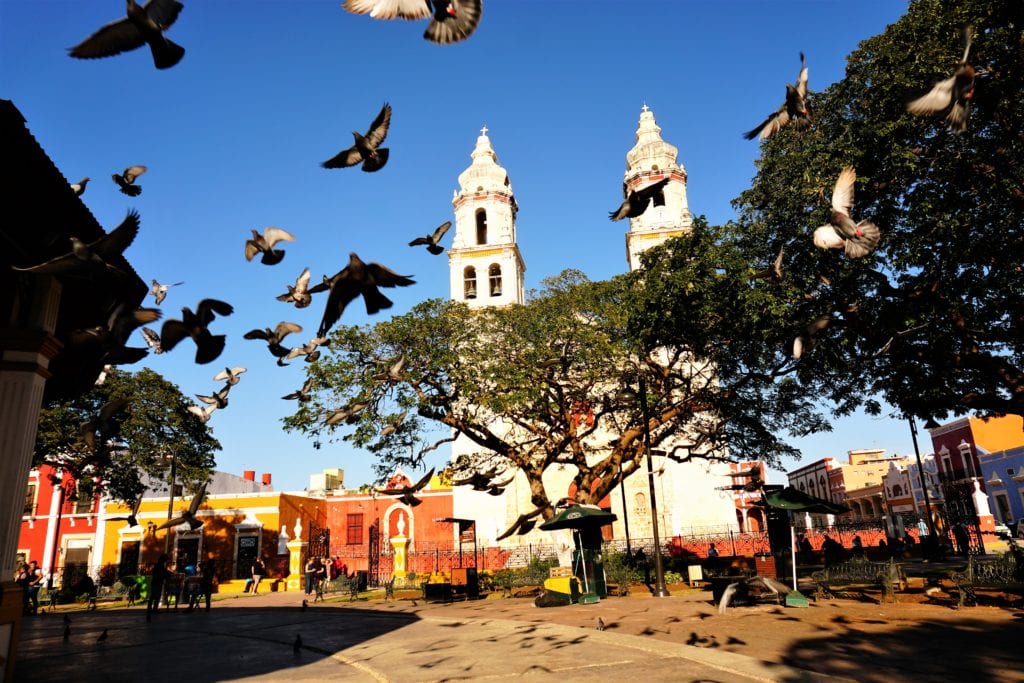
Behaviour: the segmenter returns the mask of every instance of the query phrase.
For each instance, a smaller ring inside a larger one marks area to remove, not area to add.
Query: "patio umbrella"
[[[583,576],[585,592],[589,593],[589,584],[586,574],[586,570],[582,567],[584,555],[580,535],[580,529],[594,529],[611,523],[616,520],[617,516],[594,505],[584,505],[578,504],[566,508],[549,520],[538,527],[543,530],[550,531],[565,529],[571,529],[577,546],[580,566],[580,572]]]
[[[765,491],[763,496],[764,500],[758,504],[768,507],[794,511],[824,514],[840,514],[851,511],[847,506],[811,496],[790,486],[777,490]]]

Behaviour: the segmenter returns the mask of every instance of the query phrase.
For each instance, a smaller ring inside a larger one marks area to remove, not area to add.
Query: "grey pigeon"
[[[88,244],[83,243],[78,237],[69,237],[73,248],[70,252],[40,264],[22,268],[14,266],[14,270],[43,274],[60,275],[90,279],[100,273],[112,272],[123,277],[129,277],[126,273],[110,263],[115,257],[121,255],[134,240],[138,232],[140,222],[139,213],[130,209],[126,217],[119,226],[107,234]]]
[[[70,188],[72,189],[76,196],[81,196],[84,192],[86,188],[87,183],[90,181],[90,177],[83,177],[78,183],[74,183],[70,184]]]
[[[604,631],[606,627],[605,624],[604,620],[599,616],[596,620],[596,629],[599,631]]]
[[[782,265],[784,253],[784,244],[780,249],[774,261],[768,268],[755,272],[748,277],[752,280],[757,279],[766,279],[773,283],[780,283],[783,279],[783,274]]]
[[[431,468],[419,481],[414,484],[402,486],[397,488],[379,489],[379,493],[386,495],[395,495],[399,496],[399,500],[410,506],[418,506],[422,501],[416,498],[414,494],[420,491],[428,485],[434,473],[434,468]]]
[[[767,139],[791,123],[799,130],[809,125],[811,121],[809,111],[806,105],[808,74],[804,54],[800,52],[801,66],[796,85],[786,84],[786,100],[780,107],[755,128],[743,135],[749,140],[759,136],[761,140]]]
[[[318,337],[311,340],[304,345],[292,348],[285,357],[285,360],[291,360],[304,355],[305,362],[313,362],[319,359],[321,352],[318,348],[323,345],[327,345],[329,338],[325,337]]]
[[[245,244],[245,259],[250,262],[257,254],[262,254],[261,263],[268,265],[274,265],[282,261],[286,252],[279,249],[274,249],[274,245],[281,241],[294,241],[294,236],[282,229],[271,226],[265,228],[262,235],[256,230],[252,230],[252,238],[247,240]]]
[[[805,330],[794,339],[792,353],[793,358],[799,360],[805,352],[810,350],[817,344],[817,338],[821,331],[828,327],[832,320],[832,315],[826,314],[819,317],[805,328]]]
[[[370,405],[365,402],[353,402],[341,408],[331,411],[324,423],[328,427],[343,421],[349,424],[356,422],[356,416]]]
[[[311,393],[315,385],[313,378],[308,378],[304,383],[301,389],[298,390],[282,397],[285,400],[297,400],[301,403],[310,401],[312,397]]]
[[[349,264],[331,278],[309,289],[311,294],[329,290],[330,292],[320,326],[316,337],[325,337],[331,328],[341,316],[348,304],[359,296],[363,296],[367,314],[375,314],[392,306],[393,302],[380,292],[379,287],[409,286],[416,283],[410,277],[401,275],[378,263],[365,264],[354,252],[350,254]]]
[[[377,381],[397,382],[401,380],[404,369],[407,362],[405,356],[402,355],[390,365],[386,371],[373,375],[373,379]]]
[[[161,305],[165,299],[169,288],[174,286],[178,286],[184,284],[183,282],[179,282],[168,284],[162,284],[154,279],[151,282],[151,287],[148,293],[155,298],[156,305]]]
[[[358,14],[368,14],[375,19],[393,19],[398,18],[410,20],[431,19],[423,36],[426,40],[439,44],[448,44],[465,40],[475,31],[480,22],[482,11],[482,0],[346,0],[342,5],[345,10]]]
[[[129,523],[129,527],[133,527],[138,526],[138,515],[142,500],[141,494],[132,504],[132,509],[129,515],[122,517],[111,517],[106,521],[126,521]]]
[[[201,407],[193,405],[188,407],[188,411],[197,417],[201,423],[207,423],[211,417],[213,413],[217,408],[215,405],[209,405]]]
[[[670,182],[670,178],[664,178],[639,190],[627,190],[627,185],[623,184],[624,201],[616,211],[610,212],[609,216],[612,221],[616,221],[626,218],[635,218],[641,216],[648,208],[653,199],[655,207],[665,205],[664,190],[665,186]]]
[[[157,527],[158,530],[169,528],[185,524],[189,525],[190,530],[195,530],[202,526],[202,522],[198,521],[196,517],[199,507],[205,496],[207,484],[204,481],[194,495],[188,509],[184,510],[180,515],[164,522]]]
[[[282,345],[282,341],[288,334],[301,332],[303,328],[299,325],[294,323],[282,321],[277,324],[275,328],[254,329],[248,332],[243,335],[245,339],[253,340],[257,339],[266,341],[271,354],[280,359],[288,355],[291,349]]]
[[[213,381],[225,381],[228,385],[233,386],[237,384],[240,380],[240,375],[248,370],[244,367],[236,367],[234,368],[227,368],[213,377]]]
[[[873,252],[880,239],[880,231],[873,222],[866,220],[855,223],[849,214],[853,204],[856,173],[853,167],[847,166],[842,170],[835,184],[831,201],[832,208],[828,223],[816,229],[813,236],[814,245],[822,249],[844,249],[848,258],[861,258]]]
[[[166,38],[163,34],[176,20],[183,7],[182,3],[172,0],[151,0],[141,7],[133,0],[127,0],[127,16],[106,25],[79,44],[69,50],[70,56],[85,59],[108,57],[136,49],[145,44],[149,45],[156,69],[167,69],[178,63],[184,55],[185,49]]]
[[[143,327],[141,333],[151,351],[155,354],[159,354],[163,353],[163,349],[160,340],[159,334],[151,328]]]
[[[120,174],[113,174],[112,179],[116,183],[123,194],[134,197],[141,195],[142,187],[135,184],[136,179],[147,171],[147,167],[141,165],[129,166]]]
[[[409,246],[426,245],[428,250],[431,254],[438,255],[444,252],[444,248],[438,244],[443,237],[452,225],[449,220],[442,224],[431,234],[422,237],[418,237],[409,242]]]
[[[113,418],[128,406],[128,400],[122,398],[107,401],[100,409],[96,416],[82,423],[79,428],[79,433],[83,441],[89,450],[94,450],[97,443],[97,433],[105,440],[111,438],[118,429],[118,424]]]
[[[217,315],[226,316],[232,314],[234,309],[230,304],[216,299],[203,299],[198,303],[195,314],[187,307],[182,307],[182,320],[173,319],[165,321],[161,330],[161,345],[165,351],[171,351],[183,338],[192,337],[197,347],[195,363],[204,364],[214,361],[222,352],[227,341],[224,335],[212,335],[207,328]]]
[[[205,404],[214,406],[218,409],[226,408],[228,404],[228,394],[232,385],[226,384],[223,388],[211,395],[202,395],[196,394],[196,397]]]
[[[952,132],[961,133],[966,130],[970,112],[970,104],[974,96],[975,78],[978,72],[967,62],[971,46],[971,27],[967,25],[962,32],[965,45],[964,53],[956,70],[952,76],[936,83],[928,93],[914,100],[907,105],[908,111],[914,114],[925,115],[947,110],[946,122]]]
[[[294,304],[296,308],[304,308],[309,306],[312,300],[312,296],[309,292],[310,273],[309,268],[305,268],[297,279],[294,286],[287,284],[287,292],[276,297],[278,301]]]
[[[70,352],[98,357],[100,362],[105,365],[125,365],[137,362],[149,354],[146,348],[124,346],[134,330],[144,324],[158,320],[162,314],[159,309],[141,308],[125,312],[126,305],[121,302],[110,314],[105,324],[83,329],[74,330],[64,339],[65,349]]]
[[[366,172],[374,172],[379,170],[387,163],[389,155],[389,149],[379,147],[388,134],[392,111],[390,105],[385,103],[365,135],[353,130],[354,144],[323,163],[324,168],[332,169],[349,167],[362,163],[362,170]]]

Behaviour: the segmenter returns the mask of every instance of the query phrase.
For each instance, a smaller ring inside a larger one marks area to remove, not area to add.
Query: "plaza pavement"
[[[143,608],[102,608],[91,613],[74,606],[24,620],[14,680],[35,683],[85,681],[117,682],[160,681],[195,683],[206,681],[391,681],[398,683],[425,681],[501,681],[522,678],[539,681],[621,680],[719,682],[841,680],[719,649],[703,648],[596,628],[597,605],[538,609],[527,599],[482,600],[444,605],[404,599],[388,602],[378,599],[351,602],[337,598],[302,609],[302,594],[281,592],[216,600],[209,611],[165,610],[147,623]],[[678,601],[628,598],[634,610],[655,629],[676,618]],[[554,623],[545,617],[555,610],[578,610],[585,627]],[[71,636],[63,640],[63,613],[71,618]],[[108,639],[96,641],[105,628]],[[301,636],[302,646],[295,650],[296,637]]]

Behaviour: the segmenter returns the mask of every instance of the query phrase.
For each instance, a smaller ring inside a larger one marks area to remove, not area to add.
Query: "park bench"
[[[341,575],[332,580],[322,581],[316,584],[314,602],[318,600],[323,601],[325,595],[338,594],[340,595],[347,594],[350,601],[355,601],[358,596],[358,583],[353,579]]]
[[[90,594],[87,603],[87,609],[96,610],[99,602],[115,602],[128,599],[131,588],[119,581],[110,586],[97,586],[95,590]]]
[[[905,590],[907,586],[907,579],[902,567],[892,559],[886,562],[874,562],[861,558],[854,558],[812,573],[812,579],[815,584],[815,599],[832,598],[851,589],[871,587],[879,587],[882,594],[879,603],[887,596],[896,601],[896,592]]]
[[[982,589],[998,590],[1016,593],[1024,593],[1024,552],[1012,544],[1010,551],[992,560],[978,560],[971,556],[964,571],[949,571],[946,576],[955,584],[958,591],[958,608],[968,605],[977,605],[977,590]]]

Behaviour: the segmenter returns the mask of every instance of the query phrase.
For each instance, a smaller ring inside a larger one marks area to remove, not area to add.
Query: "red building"
[[[44,465],[31,470],[28,480],[16,556],[18,563],[36,560],[46,576],[53,576],[54,584],[71,583],[85,575],[92,564],[100,496],[80,491],[76,480],[49,465]]]

